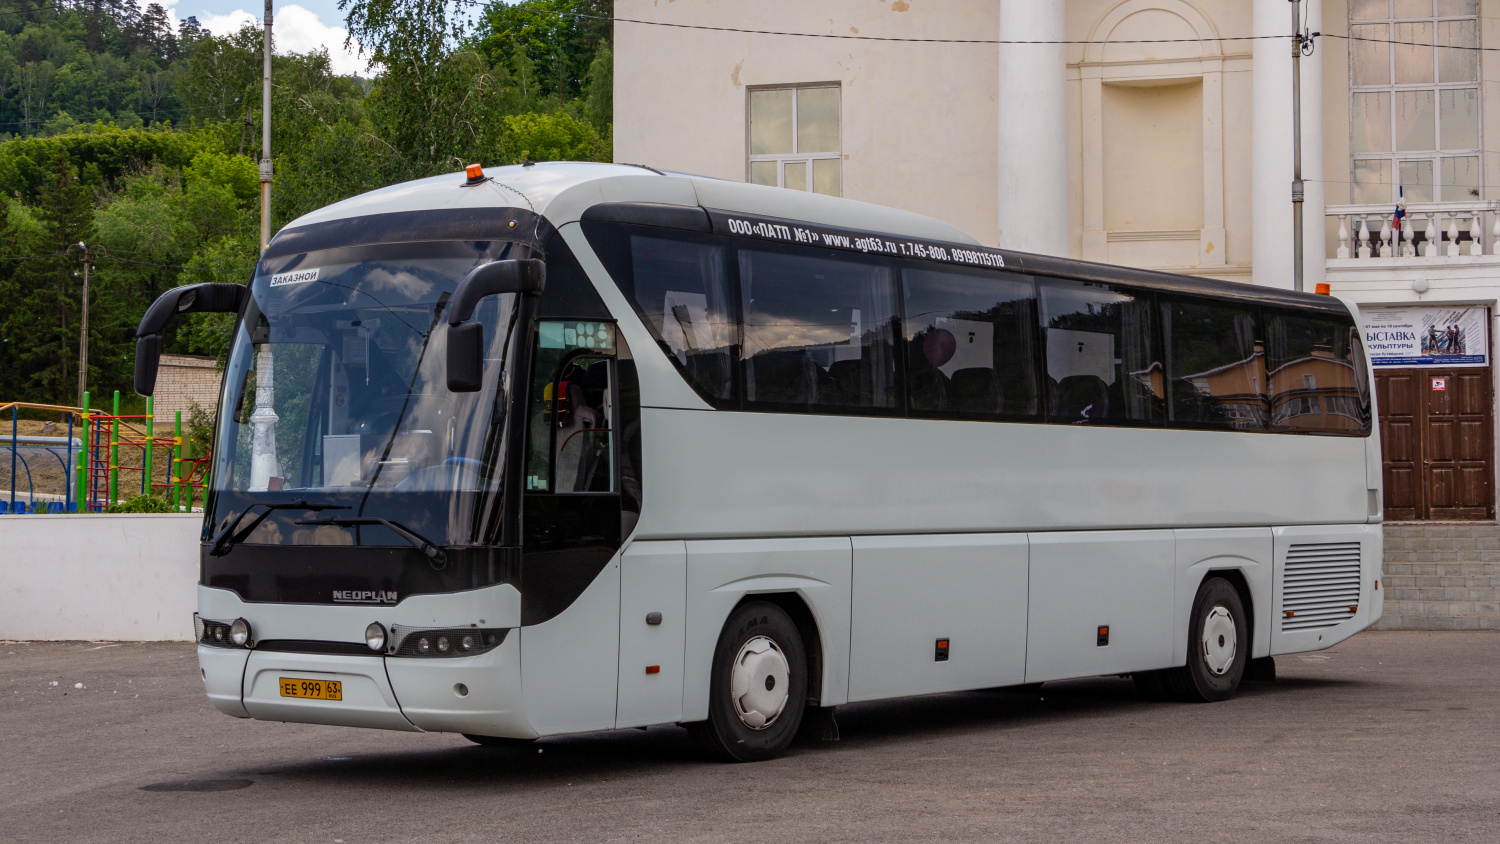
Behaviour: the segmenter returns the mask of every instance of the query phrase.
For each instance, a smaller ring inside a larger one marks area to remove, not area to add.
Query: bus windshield
[[[243,541],[263,545],[404,545],[407,535],[375,520],[386,519],[437,545],[483,544],[498,528],[503,428],[493,416],[497,386],[503,383],[504,353],[516,303],[512,294],[484,298],[473,318],[484,326],[485,388],[475,393],[452,393],[446,388],[446,305],[461,278],[478,263],[512,257],[525,249],[512,243],[436,242],[337,248],[265,260],[253,282],[252,299],[237,330],[228,361],[216,441],[208,536],[247,511],[302,501],[330,511],[312,513],[293,507],[272,513]]]

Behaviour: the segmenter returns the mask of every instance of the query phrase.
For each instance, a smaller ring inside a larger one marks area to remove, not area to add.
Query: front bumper
[[[411,731],[441,731],[521,738],[536,737],[524,710],[521,686],[519,630],[514,629],[492,650],[471,657],[439,657],[330,654],[199,646],[198,655],[207,695],[217,710],[240,718]],[[453,628],[482,623],[492,628],[514,628],[519,620],[519,594],[506,586],[453,595],[420,595],[393,607],[337,607],[246,603],[227,590],[200,588],[200,615],[217,621],[246,617],[257,641],[290,640],[362,643],[363,628],[371,621],[415,627]],[[281,697],[279,684],[282,678],[340,681],[343,700],[335,701]]]

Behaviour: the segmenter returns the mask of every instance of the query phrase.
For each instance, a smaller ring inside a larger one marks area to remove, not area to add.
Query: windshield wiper
[[[435,570],[441,570],[446,566],[447,558],[440,548],[418,534],[393,521],[378,517],[350,517],[319,520],[296,521],[296,525],[352,527],[367,525],[380,525],[388,528],[400,536],[425,555]]]
[[[242,542],[273,512],[281,510],[299,510],[315,512],[334,510],[349,509],[349,506],[313,504],[301,499],[295,499],[289,502],[277,503],[260,501],[252,502],[228,525],[217,533],[211,541],[208,553],[212,556],[224,556],[234,545]],[[261,506],[265,508],[247,527],[237,533],[232,533],[252,507]]]

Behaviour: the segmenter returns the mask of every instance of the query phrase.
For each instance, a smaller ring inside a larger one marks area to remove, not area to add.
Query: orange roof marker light
[[[466,186],[473,186],[486,181],[482,165],[477,163],[467,165],[466,170],[467,181],[465,183]]]
[[[1315,293],[1321,295],[1331,295],[1331,286],[1327,283],[1317,283],[1315,289]]]

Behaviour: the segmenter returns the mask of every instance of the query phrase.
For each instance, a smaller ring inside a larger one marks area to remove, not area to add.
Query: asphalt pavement
[[[708,761],[677,727],[553,738],[523,749],[483,749],[456,735],[399,733],[237,720],[215,712],[203,697],[191,644],[0,643],[0,841],[138,842],[355,842],[822,841],[1345,842],[1500,841],[1500,632],[1478,632],[1368,632],[1324,652],[1278,658],[1278,682],[1247,684],[1231,702],[1203,705],[1148,703],[1120,678],[1046,684],[1037,694],[987,690],[850,706],[839,709],[840,742],[802,741],[785,758],[747,766]]]

